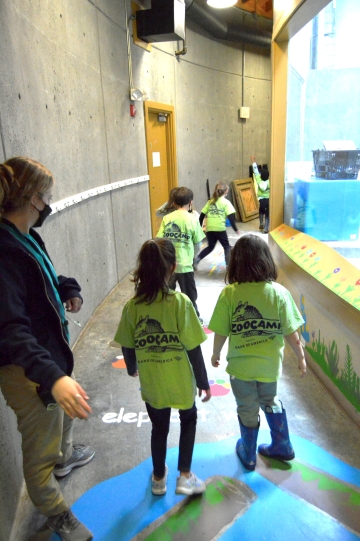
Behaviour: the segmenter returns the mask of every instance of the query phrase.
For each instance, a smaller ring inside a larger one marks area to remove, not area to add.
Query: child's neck
[[[179,207],[178,210],[182,211],[187,212],[189,211],[190,205],[188,204],[182,207]]]

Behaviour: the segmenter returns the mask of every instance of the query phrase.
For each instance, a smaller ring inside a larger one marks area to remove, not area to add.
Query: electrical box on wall
[[[248,119],[250,116],[250,108],[248,107],[241,107],[239,110],[239,118],[244,119]]]
[[[151,9],[137,11],[136,15],[137,37],[148,43],[157,42],[176,41],[185,39],[185,4],[184,0],[152,0]]]

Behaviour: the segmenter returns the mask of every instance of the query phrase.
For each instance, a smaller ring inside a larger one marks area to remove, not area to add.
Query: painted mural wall
[[[324,384],[356,423],[360,426],[360,359],[358,355],[360,344],[358,333],[360,318],[360,271],[345,259],[323,243],[286,225],[281,225],[271,233],[279,270],[279,281],[291,291],[303,316],[305,323],[301,329],[301,333],[309,364]]]

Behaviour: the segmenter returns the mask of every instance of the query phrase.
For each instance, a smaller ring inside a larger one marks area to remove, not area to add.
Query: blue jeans
[[[259,407],[264,411],[267,406],[271,407],[274,413],[282,413],[282,405],[277,395],[277,382],[260,382],[255,380],[251,381],[244,381],[231,376],[230,381],[232,389],[237,405],[237,412],[243,425],[250,428],[254,428],[258,426]]]
[[[171,408],[156,409],[146,402],[146,408],[152,423],[151,444],[151,450],[153,465],[153,473],[155,477],[162,478],[165,473],[165,465],[167,446],[167,438],[169,431],[170,424]],[[197,419],[197,410],[195,402],[191,409],[183,410],[179,410],[180,424],[180,431],[178,469],[181,472],[190,472],[195,439]]]

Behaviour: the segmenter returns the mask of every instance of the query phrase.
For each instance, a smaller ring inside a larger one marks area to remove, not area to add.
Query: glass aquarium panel
[[[333,0],[311,21],[290,40],[289,47],[285,194],[285,223],[330,245],[360,269],[360,144],[360,54],[359,35],[360,0]]]

